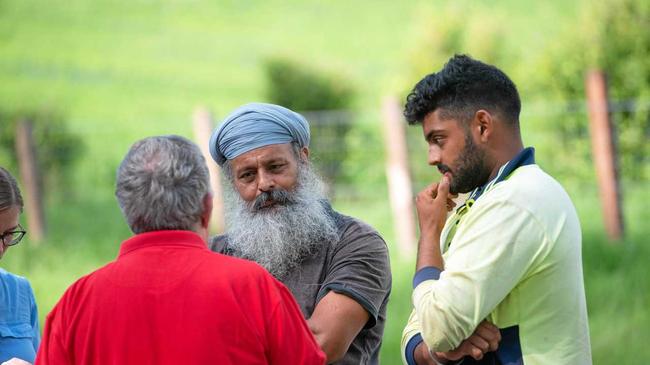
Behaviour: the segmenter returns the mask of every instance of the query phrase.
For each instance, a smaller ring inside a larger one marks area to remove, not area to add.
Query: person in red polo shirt
[[[211,252],[206,245],[212,197],[209,187],[209,176],[205,161],[196,145],[184,138],[176,136],[149,137],[134,144],[122,162],[117,173],[116,196],[128,224],[135,235],[123,243],[116,260],[77,281],[70,287],[47,317],[41,346],[36,358],[36,364],[324,364],[325,357],[309,330],[295,301],[285,286],[255,263]]]

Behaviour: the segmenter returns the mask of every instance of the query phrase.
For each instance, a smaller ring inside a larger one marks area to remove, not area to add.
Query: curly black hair
[[[492,113],[499,113],[508,124],[518,129],[521,106],[519,94],[515,85],[506,74],[494,66],[489,65],[465,55],[454,55],[439,72],[428,75],[416,84],[411,93],[407,96],[404,115],[409,124],[416,124],[421,123],[425,116],[439,107],[445,117],[452,117],[467,123],[477,110],[484,109]]]

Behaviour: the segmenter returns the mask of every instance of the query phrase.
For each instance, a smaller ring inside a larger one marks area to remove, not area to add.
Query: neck
[[[513,142],[514,143],[507,144],[502,148],[496,151],[495,152],[494,157],[495,157],[492,169],[488,181],[489,181],[495,178],[500,168],[506,163],[511,160],[519,153],[524,149],[523,144],[520,138]]]
[[[209,234],[208,227],[203,227],[201,224],[197,224],[192,231],[199,235],[206,243],[208,242]]]

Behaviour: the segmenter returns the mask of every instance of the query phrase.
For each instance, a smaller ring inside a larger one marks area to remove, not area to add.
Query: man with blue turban
[[[265,268],[289,288],[298,302],[311,330],[328,358],[328,363],[345,364],[378,364],[378,356],[385,323],[386,307],[391,287],[391,277],[388,252],[385,242],[372,227],[354,218],[340,214],[332,209],[325,195],[323,182],[313,169],[309,161],[310,126],[303,116],[279,105],[251,103],[234,110],[212,134],[209,146],[212,157],[221,167],[229,183],[226,194],[226,234],[211,239],[210,248],[215,251],[255,261]]]

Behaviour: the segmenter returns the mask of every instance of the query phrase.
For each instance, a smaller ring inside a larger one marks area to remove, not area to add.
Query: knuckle
[[[473,357],[477,360],[481,359],[478,357],[483,355],[481,350],[477,348],[473,348],[471,352]]]

